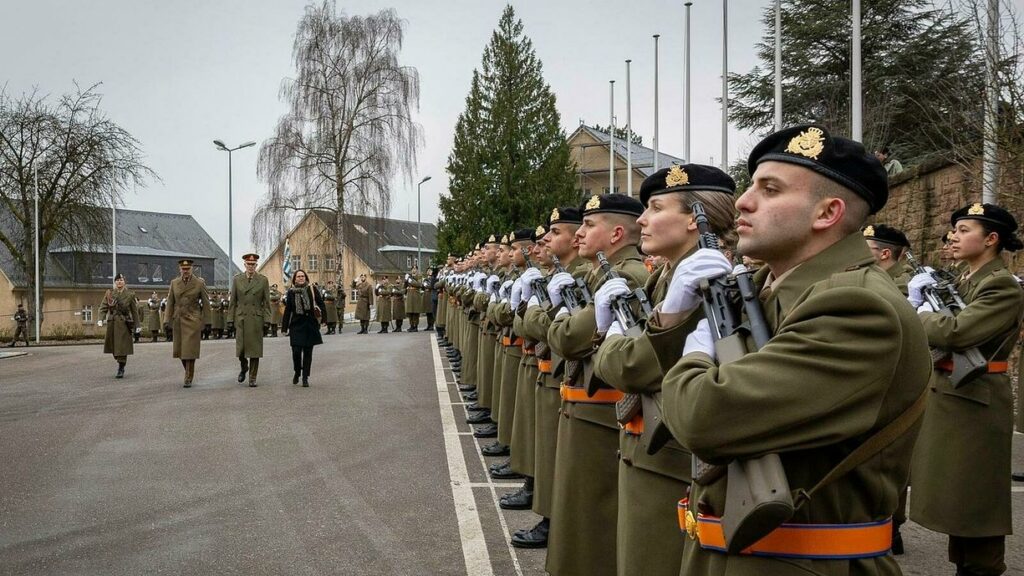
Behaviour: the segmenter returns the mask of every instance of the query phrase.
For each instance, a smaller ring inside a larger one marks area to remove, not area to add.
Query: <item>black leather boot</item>
[[[115,378],[116,378],[120,379],[124,377],[125,366],[126,364],[122,362],[118,362],[118,369]]]
[[[240,383],[244,382],[249,368],[247,360],[243,357],[238,360],[240,360],[240,372],[238,376],[237,381]]]
[[[522,548],[545,548],[547,545],[550,521],[548,518],[543,518],[540,522],[531,529],[518,531],[511,537],[511,543],[513,547]]]

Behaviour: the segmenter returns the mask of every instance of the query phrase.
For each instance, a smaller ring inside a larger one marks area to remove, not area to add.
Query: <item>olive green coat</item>
[[[162,324],[160,314],[160,299],[151,299],[147,300],[146,321],[146,328],[151,334],[160,332],[162,329]]]
[[[476,369],[480,327],[479,312],[473,306],[474,290],[467,286],[461,290],[460,297],[463,307],[463,314],[462,349],[461,347],[462,357],[461,380],[465,385],[477,385],[477,374]]]
[[[107,292],[100,305],[100,312],[104,315],[106,326],[104,345],[104,353],[119,356],[133,355],[134,331],[135,327],[141,326],[134,292],[126,288],[120,291],[114,289]]]
[[[234,322],[236,343],[236,357],[259,358],[263,357],[263,323],[269,322],[272,316],[268,278],[256,272],[250,280],[244,272],[235,276],[232,283],[230,301],[226,315],[227,322]]]
[[[764,297],[763,308],[773,336],[762,349],[719,367],[706,353],[689,353],[668,370],[662,384],[665,422],[681,444],[706,462],[717,464],[778,452],[792,490],[808,489],[821,480],[845,455],[905,411],[921,396],[931,375],[931,361],[924,330],[913,309],[885,272],[878,268],[860,233],[853,233],[800,264]],[[920,425],[916,425],[877,454],[815,495],[812,500],[796,511],[791,523],[842,524],[882,521],[894,513],[909,470],[910,455]],[[680,574],[744,576],[806,576],[810,574],[897,575],[901,571],[892,555],[854,560],[782,559],[728,554],[705,550],[695,544],[686,546]],[[707,514],[722,515],[725,505],[727,477],[705,486],[694,484],[689,498],[701,502]],[[769,271],[765,266],[754,275],[757,287],[764,287]]]
[[[171,325],[173,333],[173,357],[183,359],[196,359],[200,357],[200,346],[203,323],[201,308],[210,306],[205,281],[193,275],[187,283],[180,277],[172,279],[168,293],[166,305],[165,317]]]
[[[422,286],[423,278],[421,275],[413,275],[409,274],[403,281],[406,295],[405,310],[406,314],[419,314],[424,312],[423,303],[423,290]]]
[[[907,296],[908,294],[908,283],[914,274],[914,270],[907,264],[903,263],[898,263],[886,270],[886,271],[896,284],[901,293]]]
[[[479,329],[477,333],[476,380],[478,388],[478,404],[492,410],[492,420],[497,420],[496,408],[501,408],[494,403],[495,395],[494,364],[496,349],[495,331],[487,315],[489,304],[487,294],[475,293],[473,300],[473,306],[480,316]]]
[[[225,314],[226,302],[222,301],[219,297],[215,297],[211,300],[212,328],[215,330],[223,330],[225,323]]]
[[[377,297],[377,304],[376,309],[377,317],[377,321],[383,323],[390,323],[393,319],[392,313],[391,286],[390,282],[379,284],[375,289],[375,293]]]
[[[554,576],[574,574],[600,575],[616,573],[616,542],[619,428],[615,418],[615,405],[572,403],[563,401],[558,431],[552,516],[546,569]],[[596,325],[594,305],[589,305],[575,313],[554,317],[548,332],[548,341],[553,351],[568,360],[587,360],[593,352]],[[625,246],[607,258],[610,263],[632,288],[644,285],[649,275],[635,246]],[[592,268],[585,277],[586,284],[594,295],[607,278],[599,268]]]
[[[282,320],[283,312],[282,294],[275,288],[271,288],[270,292],[271,310],[272,314],[269,323],[280,325]]]
[[[448,320],[447,316],[448,312],[448,294],[446,290],[444,281],[438,281],[434,288],[438,295],[437,304],[437,308],[435,314],[435,325],[439,328],[446,328]]]
[[[324,316],[323,321],[329,323],[338,323],[338,313],[336,305],[336,294],[333,290],[325,289],[323,292],[323,297],[325,309],[323,312]]]
[[[501,354],[501,362],[495,364],[494,379],[498,382],[497,389],[500,398],[497,402],[500,408],[495,419],[498,424],[498,441],[511,446],[513,442],[513,424],[517,408],[519,368],[524,356],[521,345],[504,346],[502,340],[497,340],[496,345],[496,360]],[[494,304],[491,313],[493,323],[498,327],[498,337],[508,336],[513,340],[519,337],[513,329],[514,314],[508,301]],[[502,276],[502,282],[516,279],[518,274],[508,269]],[[532,414],[532,403],[529,408]],[[532,461],[530,467],[532,476]]]
[[[912,475],[911,519],[932,530],[961,537],[986,537],[1012,534],[1011,494],[1011,448],[1013,432],[1013,402],[1009,377],[1005,374],[987,374],[953,389],[946,371],[936,370],[929,391],[924,423],[914,453]],[[983,266],[974,274],[958,283],[958,291],[967,305],[955,318],[932,312],[920,314],[930,344],[944,350],[961,351],[976,346],[992,361],[1005,361],[1016,344],[1024,301],[1019,284],[999,257]]]
[[[675,504],[687,492],[691,479],[691,455],[673,439],[654,455],[649,455],[641,437],[622,430],[619,435],[619,503],[617,521],[617,559],[619,576],[641,573],[650,576],[673,576],[678,574],[683,552],[684,539],[680,537]],[[594,357],[595,373],[607,384],[625,393],[652,395],[660,391],[664,371],[658,357],[663,357],[670,366],[681,356],[685,339],[704,315],[698,311],[686,321],[665,331],[651,322],[639,336],[613,335],[602,343]],[[652,307],[663,301],[678,261],[671,266],[663,266],[649,279],[645,288]],[[645,420],[645,426],[654,426],[649,416]],[[695,247],[682,258],[695,252]]]
[[[367,321],[371,320],[370,308],[373,303],[373,287],[369,282],[365,281],[356,284],[355,288],[356,292],[356,302],[355,319],[362,321]]]

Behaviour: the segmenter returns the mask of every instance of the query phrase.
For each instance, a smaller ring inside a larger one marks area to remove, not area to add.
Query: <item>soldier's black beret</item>
[[[585,216],[603,213],[611,213],[620,214],[638,217],[643,213],[644,207],[639,201],[632,197],[624,194],[603,194],[601,195],[593,195],[583,204],[582,211],[582,215]]]
[[[115,275],[114,279],[115,281],[120,279],[121,280],[125,280],[125,275],[124,277],[123,273],[119,273]]]
[[[683,191],[712,191],[725,193],[731,195],[735,194],[735,182],[728,174],[716,167],[697,164],[685,164],[664,168],[645,178],[640,188],[640,200],[643,205],[647,205],[650,197],[661,194]]]
[[[949,244],[951,239],[952,231],[945,231],[940,237],[940,244]]]
[[[753,150],[748,159],[748,171],[752,176],[760,163],[768,161],[779,161],[803,166],[847,188],[865,200],[873,215],[884,206],[888,198],[888,177],[883,165],[858,142],[845,138],[831,135],[825,127],[814,125],[801,125],[784,129],[767,136]]]
[[[500,244],[501,234],[490,234],[485,240],[481,242],[481,245],[492,244]]]
[[[573,224],[577,225],[582,224],[582,212],[578,207],[568,206],[562,206],[553,209],[548,218],[547,226],[548,230],[552,224],[562,223]]]
[[[549,229],[549,228],[543,225],[539,225],[533,232],[531,238],[535,242],[539,241],[542,237],[546,235]]]
[[[909,247],[910,244],[905,234],[898,229],[882,224],[876,225],[868,225],[863,230],[863,236],[868,239],[889,244],[896,246]]]
[[[509,235],[510,244],[515,242],[526,241],[533,241],[534,230],[527,228],[522,228],[524,229],[519,229]]]
[[[970,219],[981,221],[986,223],[1000,235],[1000,247],[1013,251],[1020,250],[1024,245],[1014,234],[1018,227],[1017,221],[1008,211],[1001,207],[990,203],[976,203],[964,207],[952,213],[950,221],[954,227],[959,220]]]

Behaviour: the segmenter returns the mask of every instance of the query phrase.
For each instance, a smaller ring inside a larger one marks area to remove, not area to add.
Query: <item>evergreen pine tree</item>
[[[440,251],[464,252],[486,233],[502,233],[524,227],[533,227],[544,221],[554,206],[576,202],[572,165],[565,133],[561,126],[553,92],[543,78],[542,65],[511,6],[507,6],[489,44],[484,51],[481,73],[475,73],[466,108],[456,126],[455,142],[448,163],[450,197],[441,199],[442,222],[438,224]]]

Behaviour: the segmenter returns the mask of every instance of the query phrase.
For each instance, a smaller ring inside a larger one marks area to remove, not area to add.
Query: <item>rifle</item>
[[[550,297],[547,292],[547,284],[548,282],[546,278],[540,278],[531,282],[531,290],[538,298],[540,304],[546,307],[550,307],[551,303]],[[527,248],[521,246],[520,251],[528,269],[537,267],[529,260],[529,252]]]
[[[908,262],[917,274],[926,273],[936,280],[936,284],[924,288],[923,293],[928,302],[936,312],[950,317],[955,316],[964,309],[966,305],[956,289],[954,283],[935,272],[930,272],[920,264],[908,249],[906,256]],[[933,363],[943,359],[949,354],[953,364],[953,369],[950,375],[950,383],[954,388],[958,388],[969,382],[978,376],[987,372],[988,366],[987,359],[976,346],[962,352],[952,351],[948,352],[934,346],[931,350]]]
[[[732,462],[727,466],[711,466],[699,460],[695,454],[691,456],[693,480],[705,486],[727,473],[726,508],[722,516],[722,525],[728,552],[738,553],[759,540],[792,517],[795,509],[788,481],[779,454],[768,454],[757,458]],[[772,335],[755,292],[751,273],[742,267],[737,267],[733,274],[725,274],[701,281],[703,308],[711,328],[720,365],[737,360],[748,352],[756,351],[765,345]],[[718,241],[712,232],[702,205],[695,202],[692,207],[700,235],[698,242],[700,248],[718,249]],[[747,322],[741,322],[741,309],[746,313]],[[747,348],[748,335],[753,342],[752,350]]]
[[[641,323],[653,313],[648,297],[642,287],[637,287],[633,292],[627,295],[617,296],[611,303],[612,310],[623,329],[627,334],[634,335],[642,331]],[[601,269],[608,279],[622,278],[612,267],[603,252],[598,251],[597,258]],[[632,301],[636,301],[641,311],[639,316],[635,313],[631,305]]]
[[[589,289],[582,278],[574,278],[574,286],[567,286],[561,290],[561,295],[563,300],[570,312],[574,312],[593,302]],[[558,257],[552,254],[552,262],[556,273],[567,272],[561,263]]]

